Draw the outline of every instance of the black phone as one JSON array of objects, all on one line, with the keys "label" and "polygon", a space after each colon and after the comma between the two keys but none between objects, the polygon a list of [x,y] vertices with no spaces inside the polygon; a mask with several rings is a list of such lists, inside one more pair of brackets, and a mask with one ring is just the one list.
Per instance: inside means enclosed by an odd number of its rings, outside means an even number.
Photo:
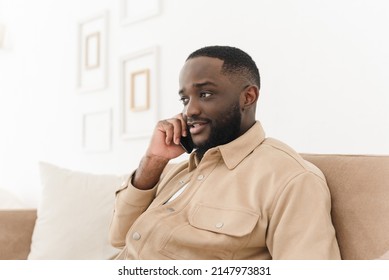
[{"label": "black phone", "polygon": [[194,145],[190,134],[188,130],[188,132],[186,137],[181,137],[180,139],[180,143],[184,150],[189,154],[193,151]]}]

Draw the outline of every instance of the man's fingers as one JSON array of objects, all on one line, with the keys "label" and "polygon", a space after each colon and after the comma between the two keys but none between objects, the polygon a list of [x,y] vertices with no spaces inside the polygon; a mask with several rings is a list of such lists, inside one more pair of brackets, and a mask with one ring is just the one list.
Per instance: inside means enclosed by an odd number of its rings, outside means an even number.
[{"label": "man's fingers", "polygon": [[173,134],[174,139],[173,139],[175,144],[178,145],[179,145],[181,136],[182,134],[182,124],[180,120],[178,119],[174,119],[173,123],[172,123],[174,127],[174,136]]},{"label": "man's fingers", "polygon": [[177,118],[181,123],[181,134],[180,136],[186,137],[187,135],[187,127],[185,119],[184,119],[182,114],[179,114],[174,117]]},{"label": "man's fingers", "polygon": [[161,121],[161,125],[162,129],[166,136],[165,138],[165,142],[168,146],[169,145],[173,142],[177,145],[179,144],[182,133],[182,122],[180,119],[176,118],[172,118],[167,120]]}]

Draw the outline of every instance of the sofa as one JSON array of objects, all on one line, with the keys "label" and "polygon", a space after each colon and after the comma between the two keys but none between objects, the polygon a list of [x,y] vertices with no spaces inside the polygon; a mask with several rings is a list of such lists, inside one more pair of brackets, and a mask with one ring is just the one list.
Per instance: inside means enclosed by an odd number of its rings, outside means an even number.
[{"label": "sofa", "polygon": [[[340,155],[318,154],[301,154],[305,159],[311,162],[321,169],[327,180],[330,189],[332,201],[332,217],[341,253],[342,259],[351,260],[360,260],[388,258],[389,244],[389,156],[369,155]],[[44,186],[51,180],[57,185],[59,180],[65,185],[58,187],[71,193],[66,195],[62,193],[58,194],[59,199],[44,207],[44,198],[37,209],[6,209],[0,210],[0,259],[66,259],[73,258],[77,259],[108,258],[114,257],[117,252],[113,250],[105,255],[68,255],[72,253],[57,255],[52,253],[44,255],[36,254],[31,258],[32,251],[39,247],[39,242],[45,242],[53,236],[64,234],[62,240],[53,240],[51,244],[40,246],[50,248],[71,239],[72,233],[76,231],[73,221],[78,217],[75,213],[67,223],[65,218],[54,227],[50,225],[42,226],[44,222],[51,219],[48,213],[45,217],[44,211],[54,212],[52,220],[57,221],[56,215],[60,215],[61,211],[55,209],[61,202],[65,204],[63,213],[71,210],[66,205],[71,205],[72,193],[78,195],[87,195],[91,192],[87,187],[93,188],[103,180],[107,184],[115,183],[115,189],[120,187],[119,181],[123,180],[128,175],[116,176],[87,174],[68,170],[44,163],[41,169],[50,169],[49,176],[42,179]],[[92,217],[104,217],[103,232],[108,232],[109,223],[114,197],[110,197],[107,201],[107,213],[103,215],[96,213],[101,206],[95,209],[91,209],[90,213],[86,210],[73,210],[81,216],[84,212]],[[94,235],[85,231],[84,241],[77,240],[77,244],[68,243],[64,245],[63,252],[67,248],[81,246]],[[79,190],[84,183],[86,191],[80,194],[69,189],[71,183],[76,184],[75,189]],[[52,231],[38,240],[38,226],[43,228],[39,231]],[[91,205],[95,204],[108,195],[102,194]],[[77,228],[83,227],[83,221],[77,221]],[[62,249],[54,248],[54,252]],[[78,232],[77,237],[84,233]],[[80,202],[86,199],[81,197]],[[75,173],[78,180],[74,179]],[[68,228],[63,224],[68,223]],[[96,235],[96,229],[92,230]],[[99,234],[104,238],[104,234]],[[100,241],[96,241],[98,246]]]}]

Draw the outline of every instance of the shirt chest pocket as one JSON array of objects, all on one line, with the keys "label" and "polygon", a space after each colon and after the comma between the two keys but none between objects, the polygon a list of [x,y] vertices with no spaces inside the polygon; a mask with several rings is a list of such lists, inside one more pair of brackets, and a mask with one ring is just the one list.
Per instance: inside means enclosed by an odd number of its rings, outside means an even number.
[{"label": "shirt chest pocket", "polygon": [[174,228],[170,234],[164,245],[161,253],[174,259],[232,259],[234,254],[238,250],[243,249],[251,233],[255,227],[259,218],[259,214],[245,210],[227,209],[204,205],[198,205],[191,213],[189,217],[189,222]]},{"label": "shirt chest pocket", "polygon": [[235,237],[242,237],[251,233],[258,221],[259,217],[258,213],[250,212],[247,210],[241,210],[221,208],[211,207],[213,206],[198,205],[195,209],[193,213],[189,218],[189,222],[193,227],[213,232],[227,235]]}]

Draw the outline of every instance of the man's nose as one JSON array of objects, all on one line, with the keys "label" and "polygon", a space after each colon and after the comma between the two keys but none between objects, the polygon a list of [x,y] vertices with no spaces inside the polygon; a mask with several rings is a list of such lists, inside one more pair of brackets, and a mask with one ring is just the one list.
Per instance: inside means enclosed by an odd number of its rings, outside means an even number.
[{"label": "man's nose", "polygon": [[191,117],[200,115],[201,111],[200,105],[198,100],[191,98],[184,108],[183,113],[185,115],[188,117]]}]

